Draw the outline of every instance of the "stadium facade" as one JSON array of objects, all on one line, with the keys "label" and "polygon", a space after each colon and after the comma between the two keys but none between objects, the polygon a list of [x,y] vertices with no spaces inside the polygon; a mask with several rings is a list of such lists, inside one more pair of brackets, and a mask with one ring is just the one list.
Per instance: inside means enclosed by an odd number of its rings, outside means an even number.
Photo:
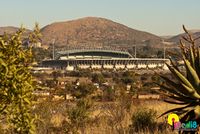
[{"label": "stadium facade", "polygon": [[41,65],[44,67],[50,67],[54,68],[61,69],[73,70],[78,68],[85,69],[89,68],[94,69],[159,69],[157,68],[163,69],[167,69],[165,63],[170,61],[168,60],[170,59],[152,58],[137,58],[132,56],[129,52],[116,50],[93,49],[74,49],[76,50],[71,50],[59,51],[55,53],[52,60],[46,60],[42,61]]}]

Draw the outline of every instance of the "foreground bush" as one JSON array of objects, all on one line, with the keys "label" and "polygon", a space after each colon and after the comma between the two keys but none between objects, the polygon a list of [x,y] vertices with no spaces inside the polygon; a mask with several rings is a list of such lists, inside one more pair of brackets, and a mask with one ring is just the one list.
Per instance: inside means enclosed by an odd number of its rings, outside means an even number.
[{"label": "foreground bush", "polygon": [[130,133],[138,132],[141,131],[150,130],[154,131],[155,128],[157,124],[156,123],[156,111],[155,111],[151,109],[138,109],[138,110],[134,112],[131,121],[132,119],[132,124],[130,126]]},{"label": "foreground bush", "polygon": [[68,133],[72,133],[76,134],[76,133],[78,134],[79,133],[79,129],[82,129],[80,130],[84,131],[86,125],[89,120],[90,110],[92,106],[92,101],[89,99],[82,99],[77,102],[76,106],[69,110],[68,110],[67,114],[68,112],[68,120],[63,123],[67,126],[65,126],[65,132]]},{"label": "foreground bush", "polygon": [[[15,34],[11,35],[4,34],[0,39],[0,115],[8,121],[8,133],[17,133],[21,134],[30,133],[34,133],[35,128],[33,115],[31,113],[32,106],[32,102],[31,98],[33,89],[33,82],[32,77],[30,72],[30,68],[32,61],[32,53],[30,47],[26,48],[23,47],[23,41],[22,36],[24,32],[24,28],[20,28]],[[39,29],[37,24],[33,33],[31,33],[27,39],[30,44],[36,43],[39,36],[38,29]]]}]

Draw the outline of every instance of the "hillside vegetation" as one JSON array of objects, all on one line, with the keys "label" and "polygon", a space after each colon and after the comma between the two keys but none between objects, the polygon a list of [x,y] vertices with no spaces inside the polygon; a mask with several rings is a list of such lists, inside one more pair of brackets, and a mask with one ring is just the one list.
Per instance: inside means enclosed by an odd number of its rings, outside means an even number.
[{"label": "hillside vegetation", "polygon": [[55,39],[58,46],[66,45],[69,44],[74,47],[78,46],[79,47],[92,46],[90,45],[96,46],[104,44],[104,45],[117,44],[121,45],[128,44],[141,44],[145,42],[148,43],[157,45],[160,41],[160,37],[157,36],[149,33],[132,29],[126,26],[112,21],[107,19],[102,18],[90,17],[80,19],[71,21],[62,22],[58,22],[48,25],[41,29],[41,33],[43,34],[43,38],[42,39],[44,44],[48,45],[48,44],[52,43],[52,39]]}]

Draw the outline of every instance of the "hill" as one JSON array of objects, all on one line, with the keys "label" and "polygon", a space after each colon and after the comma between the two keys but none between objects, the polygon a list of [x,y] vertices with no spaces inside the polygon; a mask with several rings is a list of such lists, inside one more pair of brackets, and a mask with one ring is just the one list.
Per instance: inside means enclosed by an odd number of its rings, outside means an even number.
[{"label": "hill", "polygon": [[75,20],[63,22],[57,22],[46,26],[41,29],[41,33],[43,34],[42,43],[46,45],[48,45],[52,43],[53,39],[57,40],[56,41],[56,45],[59,46],[66,46],[68,45],[74,47],[78,46],[78,47],[82,46],[83,47],[96,47],[104,45],[112,45],[110,44],[120,45],[129,44],[127,45],[140,44],[144,44],[144,42],[147,44],[153,45],[157,45],[161,42],[161,38],[157,36],[150,33],[137,30],[133,29],[121,24],[112,21],[107,19],[94,17],[85,17],[87,18],[83,18]]},{"label": "hill", "polygon": [[[179,34],[168,39],[168,41],[173,42],[177,44],[178,44],[181,38],[187,34],[184,33],[180,33],[182,34]],[[200,30],[191,30],[189,31],[193,36],[195,38],[200,37]],[[200,43],[200,40],[198,40],[198,43]]]},{"label": "hill", "polygon": [[[19,28],[17,27],[10,26],[6,26],[4,27],[0,27],[0,35],[3,35],[4,33],[11,34],[15,33]],[[25,36],[32,31],[28,29],[26,29],[24,35]]]},{"label": "hill", "polygon": [[3,35],[5,33],[12,34],[10,33],[14,33],[20,28],[9,26],[5,27],[0,27],[0,35]]}]

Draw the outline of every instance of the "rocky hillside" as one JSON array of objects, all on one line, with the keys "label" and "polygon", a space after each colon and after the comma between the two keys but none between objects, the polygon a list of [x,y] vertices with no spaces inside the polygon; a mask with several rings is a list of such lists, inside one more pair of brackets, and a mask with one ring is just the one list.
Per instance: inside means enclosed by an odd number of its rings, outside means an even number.
[{"label": "rocky hillside", "polygon": [[10,34],[15,32],[19,29],[16,27],[9,26],[5,27],[0,27],[0,35],[4,35],[2,34],[6,33]]},{"label": "rocky hillside", "polygon": [[[182,37],[183,36],[185,36],[185,33],[181,33],[183,34],[179,34],[170,38],[169,40],[168,38],[168,41],[173,42],[177,44],[178,44],[180,40]],[[200,30],[193,30],[189,31],[193,36],[195,38],[200,37]],[[198,39],[197,42],[200,43],[200,39]]]},{"label": "rocky hillside", "polygon": [[[11,34],[15,33],[15,32],[20,28],[11,26],[8,26],[4,27],[0,27],[0,35],[3,35],[4,33]],[[28,33],[32,32],[30,31],[32,30],[26,29],[24,35],[22,36],[26,37]]]},{"label": "rocky hillside", "polygon": [[133,29],[130,28],[126,26],[112,21],[107,19],[102,18],[90,17],[86,17],[88,18],[84,18],[76,20],[63,22],[57,22],[46,26],[41,29],[41,33],[43,34],[42,42],[44,45],[48,45],[52,43],[53,39],[57,40],[56,41],[56,45],[59,46],[64,46],[68,45],[73,46],[79,46],[83,45],[84,48],[84,46],[93,45],[93,47],[96,47],[103,44],[106,45],[116,44],[120,45],[129,44],[143,44],[144,42],[148,44],[155,45],[159,44],[161,40],[158,36],[145,32]]}]

